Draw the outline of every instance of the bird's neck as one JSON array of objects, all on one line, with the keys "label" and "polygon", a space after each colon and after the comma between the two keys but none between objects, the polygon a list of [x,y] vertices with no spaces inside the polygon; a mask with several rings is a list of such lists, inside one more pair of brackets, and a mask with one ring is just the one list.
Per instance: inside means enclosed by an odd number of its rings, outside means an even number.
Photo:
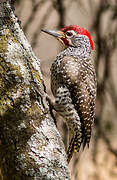
[{"label": "bird's neck", "polygon": [[85,58],[89,58],[91,53],[91,49],[89,48],[84,47],[86,46],[72,47],[71,46],[69,47],[65,49],[64,48],[64,52],[63,50],[60,54],[64,54],[66,56],[72,56],[76,58],[84,59]]}]

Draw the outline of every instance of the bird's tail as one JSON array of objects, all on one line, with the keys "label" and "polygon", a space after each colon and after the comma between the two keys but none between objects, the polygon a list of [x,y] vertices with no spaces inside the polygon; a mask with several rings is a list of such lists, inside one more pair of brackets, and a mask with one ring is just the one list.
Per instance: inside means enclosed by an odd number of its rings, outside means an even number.
[{"label": "bird's tail", "polygon": [[74,150],[74,136],[71,140],[71,141],[67,150],[67,162],[69,163],[72,157]]},{"label": "bird's tail", "polygon": [[87,140],[86,136],[84,139],[83,137],[83,144],[82,142],[83,147],[83,151],[86,146],[86,144],[89,149],[89,144],[90,140],[91,139]]},{"label": "bird's tail", "polygon": [[76,135],[72,138],[67,151],[67,162],[69,163],[72,157],[74,151],[75,152],[79,152],[81,145],[82,141],[82,137],[80,136],[76,133]]}]

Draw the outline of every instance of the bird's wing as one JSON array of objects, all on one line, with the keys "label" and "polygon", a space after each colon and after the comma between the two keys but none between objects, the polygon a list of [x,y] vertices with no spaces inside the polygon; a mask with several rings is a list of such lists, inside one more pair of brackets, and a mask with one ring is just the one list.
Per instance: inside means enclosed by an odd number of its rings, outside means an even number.
[{"label": "bird's wing", "polygon": [[78,59],[73,58],[75,57],[69,57],[65,56],[62,61],[60,65],[60,69],[62,80],[63,78],[63,83],[67,86],[70,92],[73,103],[80,117],[81,123],[82,125],[82,129],[84,136],[83,138],[85,142],[84,145],[87,143],[88,147],[90,141],[92,125],[94,120],[95,112],[95,108],[96,90],[95,71],[92,62],[87,60],[87,63],[83,65],[82,62],[84,60]]}]

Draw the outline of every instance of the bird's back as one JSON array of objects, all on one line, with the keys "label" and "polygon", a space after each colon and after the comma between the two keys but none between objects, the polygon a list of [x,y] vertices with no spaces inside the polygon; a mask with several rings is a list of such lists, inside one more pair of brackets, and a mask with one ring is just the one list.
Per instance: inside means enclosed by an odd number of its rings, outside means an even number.
[{"label": "bird's back", "polygon": [[52,91],[55,97],[56,97],[56,93],[58,88],[62,86],[66,86],[67,89],[69,89],[71,98],[75,108],[77,112],[80,117],[80,119],[82,126],[82,132],[84,141],[89,145],[91,134],[92,125],[94,120],[95,113],[95,109],[96,89],[96,82],[95,71],[93,63],[91,59],[92,58],[81,59],[78,57],[74,57],[69,55],[65,55],[63,56],[59,56],[52,65],[51,72],[51,83]]}]

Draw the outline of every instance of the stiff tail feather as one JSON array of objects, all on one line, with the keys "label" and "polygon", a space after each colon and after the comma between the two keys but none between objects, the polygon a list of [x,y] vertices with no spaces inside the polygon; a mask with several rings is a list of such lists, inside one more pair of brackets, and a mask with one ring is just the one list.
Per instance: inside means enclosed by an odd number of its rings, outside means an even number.
[{"label": "stiff tail feather", "polygon": [[77,134],[72,138],[67,151],[67,162],[69,163],[72,157],[74,151],[75,152],[79,152],[81,145],[82,141],[82,137],[79,138],[78,134]]}]

